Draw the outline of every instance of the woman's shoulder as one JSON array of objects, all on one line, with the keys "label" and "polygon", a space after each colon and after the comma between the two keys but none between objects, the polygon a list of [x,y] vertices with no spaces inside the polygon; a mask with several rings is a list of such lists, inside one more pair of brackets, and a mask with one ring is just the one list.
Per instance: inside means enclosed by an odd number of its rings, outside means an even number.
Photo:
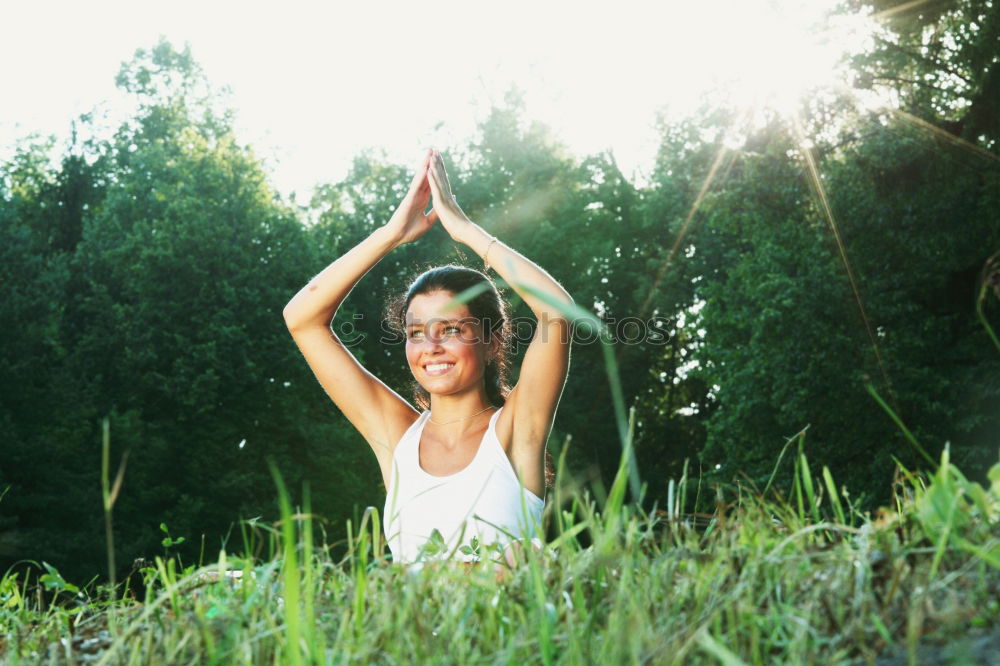
[{"label": "woman's shoulder", "polygon": [[391,435],[392,447],[395,449],[398,445],[404,441],[407,436],[425,422],[430,413],[428,410],[419,410],[413,407],[412,411],[398,415],[391,427]]},{"label": "woman's shoulder", "polygon": [[507,455],[511,456],[515,450],[528,450],[536,448],[544,445],[549,433],[534,432],[538,429],[534,428],[530,419],[526,417],[522,409],[520,414],[516,406],[508,400],[497,412],[494,428],[497,438]]}]

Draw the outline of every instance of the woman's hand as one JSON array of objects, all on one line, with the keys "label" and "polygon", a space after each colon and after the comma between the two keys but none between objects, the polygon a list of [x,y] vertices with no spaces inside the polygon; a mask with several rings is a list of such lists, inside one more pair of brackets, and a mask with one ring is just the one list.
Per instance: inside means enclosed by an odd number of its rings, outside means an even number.
[{"label": "woman's hand", "polygon": [[384,227],[391,235],[396,245],[400,245],[413,242],[427,232],[438,218],[437,210],[433,209],[428,213],[424,214],[431,196],[431,190],[427,173],[433,153],[429,148],[417,169],[409,189],[397,209]]},{"label": "woman's hand", "polygon": [[458,205],[453,195],[441,154],[436,150],[432,150],[430,156],[427,180],[434,199],[434,210],[438,215],[441,223],[454,241],[463,242],[462,234],[471,226],[471,222]]}]

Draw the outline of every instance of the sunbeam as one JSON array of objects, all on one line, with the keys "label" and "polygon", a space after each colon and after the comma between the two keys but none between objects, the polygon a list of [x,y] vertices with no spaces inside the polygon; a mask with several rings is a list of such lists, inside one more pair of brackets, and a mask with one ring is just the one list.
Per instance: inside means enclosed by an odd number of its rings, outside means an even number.
[{"label": "sunbeam", "polygon": [[684,239],[685,235],[705,196],[715,179],[717,173],[728,155],[730,163],[735,155],[723,144],[719,150],[697,195],[688,213],[683,222],[676,238],[666,259],[661,266],[647,295],[640,310],[644,317],[650,314],[649,306],[660,284],[666,275],[676,253]]},{"label": "sunbeam", "polygon": [[1000,161],[1000,156],[989,151],[974,143],[960,137],[901,109],[886,106],[886,110],[903,121],[919,129],[930,133],[934,136],[958,147],[966,150],[978,156],[987,158],[993,161]]},{"label": "sunbeam", "polygon": [[866,331],[878,365],[880,373],[891,398],[896,402],[895,393],[884,365],[876,338],[860,293],[850,261],[821,180],[817,164],[805,136],[800,119],[795,115],[793,122],[800,150],[803,156],[810,179],[824,216],[832,232]]},{"label": "sunbeam", "polygon": [[885,19],[897,14],[902,13],[926,4],[931,0],[910,0],[909,2],[905,2],[882,11],[871,14],[870,17],[873,20],[880,20]]}]

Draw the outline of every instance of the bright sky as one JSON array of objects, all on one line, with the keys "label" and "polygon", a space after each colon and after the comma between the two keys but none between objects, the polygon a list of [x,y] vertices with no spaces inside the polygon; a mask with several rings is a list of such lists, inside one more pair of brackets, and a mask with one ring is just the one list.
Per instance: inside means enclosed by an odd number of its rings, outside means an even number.
[{"label": "bright sky", "polygon": [[656,109],[666,107],[671,114],[690,113],[708,88],[722,84],[743,101],[762,96],[777,104],[786,103],[806,86],[831,80],[836,55],[858,43],[845,22],[822,21],[823,10],[835,0],[674,0],[609,2],[526,0],[484,3],[473,0],[279,2],[96,0],[92,2],[39,0],[6,3],[0,29],[0,60],[6,64],[0,115],[0,159],[7,157],[16,138],[33,131],[67,137],[71,119],[98,106],[117,118],[125,111],[113,82],[119,66],[139,48],[151,48],[162,34],[179,49],[186,41],[214,87],[230,86],[241,140],[251,143],[271,168],[275,185],[285,194],[295,190],[301,202],[315,183],[335,182],[345,175],[352,158],[365,147],[385,148],[391,160],[414,163],[425,146],[461,145],[474,134],[475,125],[514,83],[524,92],[528,118],[543,120],[579,156],[611,148],[625,174],[640,177],[650,169],[658,141],[653,129]]}]

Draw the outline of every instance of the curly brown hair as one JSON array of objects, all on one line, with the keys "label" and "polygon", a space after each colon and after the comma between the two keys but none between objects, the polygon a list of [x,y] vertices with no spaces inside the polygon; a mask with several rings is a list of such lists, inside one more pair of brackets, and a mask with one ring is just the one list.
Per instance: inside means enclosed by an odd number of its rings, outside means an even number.
[{"label": "curly brown hair", "polygon": [[[508,383],[510,368],[510,344],[512,329],[507,305],[499,289],[492,279],[478,270],[464,266],[451,264],[426,269],[412,280],[406,291],[390,298],[386,307],[385,320],[392,329],[405,337],[405,315],[414,296],[440,291],[463,297],[471,316],[483,324],[483,333],[487,340],[498,339],[497,351],[487,362],[484,375],[485,387],[489,402],[496,407],[503,406],[511,389]],[[414,401],[420,409],[430,409],[430,394],[414,379],[411,385]],[[553,486],[554,472],[551,454],[545,450],[545,484],[548,489]]]}]

